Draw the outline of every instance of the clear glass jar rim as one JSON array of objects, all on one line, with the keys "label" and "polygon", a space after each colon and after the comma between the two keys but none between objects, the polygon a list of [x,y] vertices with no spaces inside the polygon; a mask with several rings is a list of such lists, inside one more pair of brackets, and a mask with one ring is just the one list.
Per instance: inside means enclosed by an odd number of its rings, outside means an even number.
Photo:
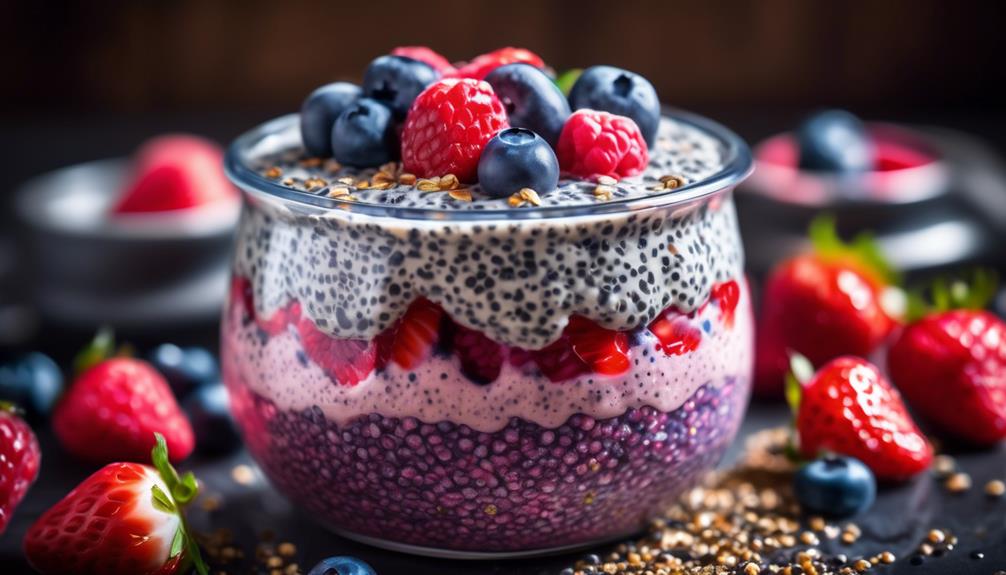
[{"label": "clear glass jar rim", "polygon": [[[707,133],[720,142],[723,152],[723,166],[719,171],[704,179],[673,190],[637,197],[601,203],[538,207],[533,209],[455,210],[407,207],[348,201],[310,194],[289,188],[274,180],[270,180],[251,167],[247,161],[250,150],[264,146],[263,140],[294,128],[299,129],[299,114],[289,114],[266,122],[239,136],[228,148],[224,161],[226,174],[235,184],[247,193],[262,194],[290,203],[326,210],[337,209],[373,216],[415,220],[468,221],[495,221],[502,220],[568,218],[629,212],[685,204],[735,186],[749,175],[754,168],[750,148],[738,135],[720,124],[705,117],[676,109],[664,108],[664,116]],[[278,144],[275,149],[263,153],[280,151]]]}]

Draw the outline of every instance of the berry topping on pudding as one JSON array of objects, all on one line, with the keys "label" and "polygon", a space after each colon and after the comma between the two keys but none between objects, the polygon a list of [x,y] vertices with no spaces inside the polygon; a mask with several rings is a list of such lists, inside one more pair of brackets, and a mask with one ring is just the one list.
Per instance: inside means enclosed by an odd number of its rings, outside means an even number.
[{"label": "berry topping on pudding", "polygon": [[117,214],[173,211],[192,208],[226,200],[237,200],[237,192],[225,176],[221,168],[223,153],[219,146],[208,140],[197,136],[178,134],[157,137],[146,142],[135,155],[132,182],[128,185],[112,211]]},{"label": "berry topping on pudding", "polygon": [[571,113],[569,102],[550,77],[538,68],[523,62],[499,67],[485,77],[506,109],[510,125],[514,127],[525,128],[539,134],[550,146],[556,146],[563,126]]},{"label": "berry topping on pudding", "polygon": [[509,126],[505,110],[489,84],[471,79],[445,79],[434,84],[420,94],[412,105],[402,131],[402,158],[404,169],[423,178],[437,177],[452,173],[463,183],[475,182],[481,152],[488,141],[500,131]]},{"label": "berry topping on pudding", "polygon": [[546,141],[532,131],[521,128],[509,128],[500,132],[487,143],[478,164],[478,178],[483,190],[492,197],[506,197],[519,192],[526,187],[540,193],[550,192],[556,188],[559,177],[559,165],[555,154]]},{"label": "berry topping on pudding", "polygon": [[644,170],[649,160],[647,145],[635,122],[629,118],[595,110],[578,110],[570,116],[562,130],[557,150],[560,163],[564,171],[584,177],[592,177],[602,175],[619,178],[637,175]]},{"label": "berry topping on pudding", "polygon": [[383,164],[397,158],[398,145],[393,118],[389,109],[375,100],[368,98],[360,98],[341,113],[334,125],[331,137],[333,155],[339,161],[350,166],[365,167]]},{"label": "berry topping on pudding", "polygon": [[544,62],[540,57],[529,50],[523,48],[505,47],[476,57],[468,63],[461,66],[451,75],[452,77],[467,78],[482,80],[491,72],[499,67],[509,64],[518,63],[525,63],[538,68],[544,68]]},{"label": "berry topping on pudding", "polygon": [[873,169],[875,162],[875,154],[872,141],[862,121],[847,111],[841,110],[827,110],[816,114],[805,120],[799,128],[796,135],[799,154],[799,167],[806,170],[844,173],[864,172]]},{"label": "berry topping on pudding", "polygon": [[394,48],[391,52],[391,55],[407,57],[427,64],[436,70],[439,74],[446,74],[453,71],[454,67],[447,58],[436,52],[430,48],[425,46],[403,46]]},{"label": "berry topping on pudding", "polygon": [[653,85],[642,76],[626,70],[609,66],[594,66],[583,71],[571,89],[568,97],[572,109],[590,109],[599,110],[630,118],[636,123],[648,146],[652,146],[655,140],[661,115],[659,98]]},{"label": "berry topping on pudding", "polygon": [[332,157],[332,132],[337,118],[351,105],[359,98],[362,92],[358,86],[347,82],[336,82],[317,88],[307,97],[301,107],[300,114],[300,127],[303,144],[308,154],[319,157]]},{"label": "berry topping on pudding", "polygon": [[439,74],[428,63],[402,56],[386,55],[377,58],[369,65],[364,74],[362,86],[363,94],[388,106],[397,120],[403,120],[416,97],[429,85],[438,79]]}]

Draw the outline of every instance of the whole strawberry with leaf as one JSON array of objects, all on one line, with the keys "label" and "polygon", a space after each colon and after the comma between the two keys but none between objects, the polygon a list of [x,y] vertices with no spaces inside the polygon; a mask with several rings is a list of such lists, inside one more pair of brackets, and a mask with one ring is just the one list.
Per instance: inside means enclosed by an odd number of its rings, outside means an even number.
[{"label": "whole strawberry with leaf", "polygon": [[781,396],[790,352],[800,353],[817,366],[842,355],[869,356],[887,338],[899,321],[898,301],[897,276],[869,235],[861,234],[850,243],[843,242],[837,234],[833,218],[819,217],[811,225],[809,234],[813,250],[784,261],[773,270],[764,285],[760,318],[757,326],[755,392],[763,396]]},{"label": "whole strawberry with leaf", "polygon": [[1006,438],[1006,325],[1001,318],[983,309],[996,291],[996,278],[991,272],[977,271],[971,282],[939,280],[932,286],[930,303],[919,293],[909,299],[909,322],[888,352],[888,368],[892,379],[918,413],[948,434],[978,444],[991,444]]},{"label": "whole strawberry with leaf", "polygon": [[878,479],[890,481],[905,480],[927,469],[933,458],[932,448],[909,414],[898,392],[884,377],[876,366],[861,358],[849,356],[839,357],[827,363],[816,372],[806,358],[795,354],[791,359],[792,370],[786,379],[786,397],[794,413],[798,452],[805,459],[813,459],[824,453],[835,453],[854,457],[869,467]]},{"label": "whole strawberry with leaf", "polygon": [[0,536],[4,532],[16,508],[23,499],[36,479],[39,471],[41,456],[40,448],[35,434],[12,404],[0,401]]},{"label": "whole strawberry with leaf", "polygon": [[191,471],[180,476],[169,463],[167,445],[162,435],[151,436],[154,444],[151,454],[153,465],[123,462],[109,464],[91,475],[39,518],[28,530],[23,545],[26,558],[34,569],[44,575],[72,574],[79,575],[170,575],[189,572],[194,567],[200,575],[208,573],[197,545],[183,515],[183,508],[198,495],[198,485]]},{"label": "whole strawberry with leaf", "polygon": [[81,459],[98,463],[118,461],[145,461],[154,443],[155,432],[164,435],[172,461],[181,461],[191,454],[195,445],[194,433],[190,423],[178,404],[166,380],[153,366],[144,361],[116,353],[113,337],[109,331],[102,331],[75,361],[76,378],[54,410],[52,422],[54,432],[64,449]]}]

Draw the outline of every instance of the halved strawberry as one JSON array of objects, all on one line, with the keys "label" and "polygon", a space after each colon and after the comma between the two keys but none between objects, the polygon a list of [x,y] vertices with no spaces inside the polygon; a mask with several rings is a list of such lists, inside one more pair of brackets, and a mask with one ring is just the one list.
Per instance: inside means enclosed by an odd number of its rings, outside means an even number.
[{"label": "halved strawberry", "polygon": [[454,66],[445,57],[426,46],[402,46],[392,49],[391,54],[393,55],[406,57],[423,62],[431,66],[439,73],[443,74],[454,71]]},{"label": "halved strawberry", "polygon": [[367,377],[375,368],[377,355],[376,344],[368,341],[333,337],[317,329],[312,319],[304,315],[296,323],[298,333],[305,353],[311,360],[325,371],[327,375],[341,385],[354,386]]},{"label": "halved strawberry", "polygon": [[471,380],[480,384],[487,384],[495,381],[500,374],[505,357],[505,348],[477,330],[473,330],[457,324],[452,324],[451,345],[453,351],[460,361],[462,372]]},{"label": "halved strawberry", "polygon": [[630,368],[630,361],[628,357],[629,341],[626,333],[606,329],[586,318],[572,315],[560,338],[548,346],[539,350],[511,350],[511,354],[520,357],[527,353],[535,362],[541,372],[554,382],[559,382],[590,373],[613,376],[622,374]]},{"label": "halved strawberry", "polygon": [[898,481],[912,477],[928,468],[933,456],[931,447],[908,413],[897,390],[893,388],[874,365],[858,357],[845,356],[830,361],[815,373],[809,361],[801,356],[794,356],[792,373],[788,379],[786,394],[795,415],[801,455],[807,458],[815,458],[822,452],[832,452],[855,457],[871,468],[879,479]]},{"label": "halved strawberry", "polygon": [[603,375],[618,375],[628,370],[630,366],[628,355],[628,338],[625,333],[606,329],[587,319],[580,316],[572,316],[566,329],[573,352],[595,373]]},{"label": "halved strawberry", "polygon": [[441,323],[445,315],[442,309],[437,305],[424,298],[418,298],[409,307],[398,323],[391,346],[390,353],[391,360],[404,369],[414,369],[429,357],[439,338]]},{"label": "halved strawberry", "polygon": [[167,446],[163,437],[159,435],[151,438],[155,446],[152,451],[154,467],[137,463],[111,463],[94,473],[46,512],[29,529],[24,540],[24,553],[31,566],[42,575],[170,575],[189,572],[194,566],[200,575],[206,575],[207,569],[201,558],[198,547],[185,521],[181,510],[198,495],[198,484],[191,472],[179,476],[168,462]]},{"label": "halved strawberry", "polygon": [[727,327],[731,327],[734,322],[735,313],[740,297],[740,286],[734,279],[729,281],[716,284],[711,288],[710,298],[715,301],[719,307],[721,320]]},{"label": "halved strawberry", "polygon": [[700,328],[692,324],[688,316],[682,314],[672,307],[660,314],[648,327],[660,343],[658,347],[668,355],[683,355],[696,350],[700,345],[702,338],[702,332]]},{"label": "halved strawberry", "polygon": [[301,316],[301,305],[299,301],[292,300],[284,307],[277,310],[269,317],[258,316],[255,307],[253,291],[251,284],[247,279],[235,274],[232,278],[228,305],[230,310],[240,309],[244,321],[255,321],[258,327],[270,335],[277,335],[285,331],[289,325],[296,325]]},{"label": "halved strawberry", "polygon": [[226,199],[237,198],[237,191],[223,173],[223,152],[217,144],[200,137],[189,135],[168,135],[152,139],[143,145],[137,153],[134,166],[134,177],[112,211],[118,214],[125,213],[169,211],[190,208]]},{"label": "halved strawberry", "polygon": [[544,68],[544,61],[536,54],[524,48],[504,47],[485,54],[480,55],[455,70],[446,72],[444,77],[470,78],[482,80],[492,71],[498,67],[513,63],[525,63],[540,68]]}]

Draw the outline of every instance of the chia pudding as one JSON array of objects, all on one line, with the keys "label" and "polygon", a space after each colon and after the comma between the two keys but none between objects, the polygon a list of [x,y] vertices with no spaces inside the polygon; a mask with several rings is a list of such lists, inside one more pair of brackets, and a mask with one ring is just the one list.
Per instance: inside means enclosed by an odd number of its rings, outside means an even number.
[{"label": "chia pudding", "polygon": [[465,555],[539,552],[588,544],[637,532],[715,465],[734,436],[747,401],[752,363],[752,318],[731,189],[751,169],[747,148],[732,133],[706,120],[678,112],[662,118],[645,172],[621,180],[561,178],[558,189],[523,202],[492,198],[451,178],[417,179],[396,164],[363,170],[309,157],[301,147],[296,115],[277,119],[239,138],[228,155],[227,170],[246,195],[245,208],[238,231],[231,293],[222,324],[222,371],[249,449],[276,487],[325,525],[347,535],[415,551]]}]

